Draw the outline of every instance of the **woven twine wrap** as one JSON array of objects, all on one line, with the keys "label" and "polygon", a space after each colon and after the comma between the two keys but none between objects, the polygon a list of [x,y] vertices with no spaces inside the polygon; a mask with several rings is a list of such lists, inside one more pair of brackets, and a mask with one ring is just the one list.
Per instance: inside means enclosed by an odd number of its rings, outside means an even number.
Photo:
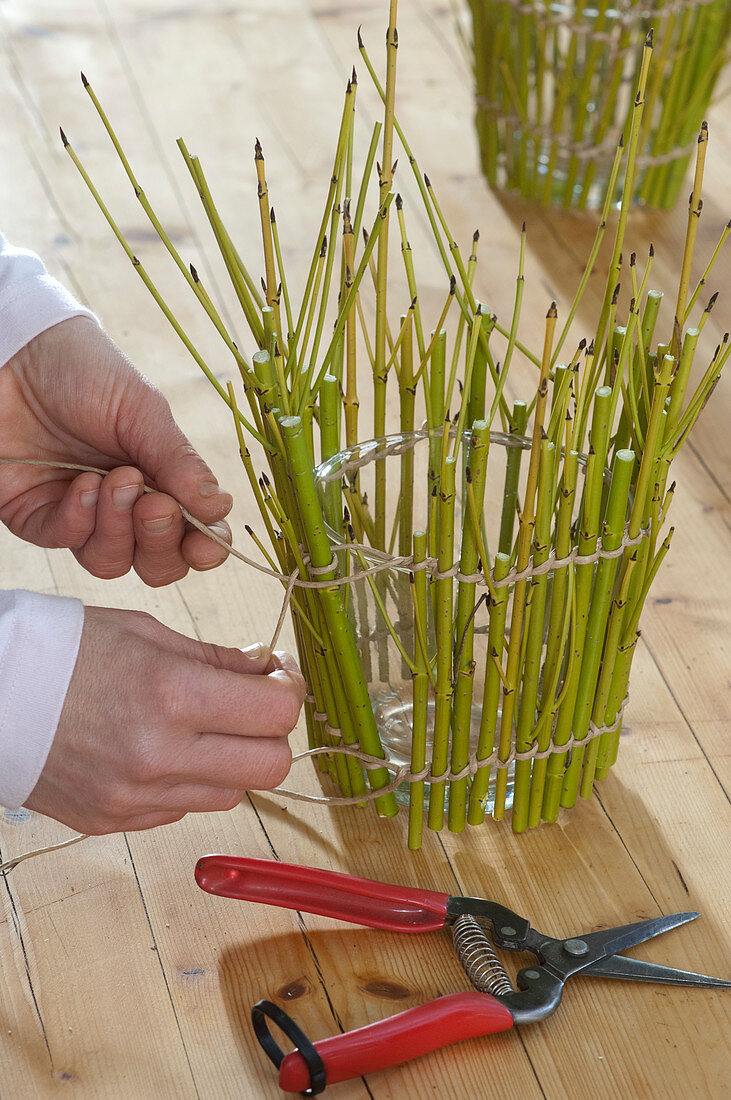
[{"label": "woven twine wrap", "polygon": [[[602,72],[609,73],[618,61],[625,61],[620,83],[626,90],[625,107],[631,106],[631,90],[636,78],[637,65],[648,30],[653,27],[656,40],[661,42],[677,17],[717,1],[710,0],[650,0],[642,4],[619,0],[612,4],[612,13],[604,12],[611,29],[598,29],[587,9],[584,20],[577,17],[569,0],[562,5],[547,4],[540,0],[487,0],[494,7],[510,6],[516,16],[529,15],[541,30],[551,29],[576,38],[580,44],[598,43],[602,45]],[[616,118],[605,139],[597,142],[591,137],[575,140],[571,135],[575,122],[570,108],[564,111],[564,129],[554,129],[552,125],[541,125],[514,110],[506,110],[503,103],[478,94],[475,101],[479,109],[496,121],[511,127],[533,139],[541,140],[554,148],[556,157],[554,168],[563,169],[570,158],[583,162],[592,161],[608,172],[616,152],[618,139],[625,115]],[[692,139],[682,145],[662,152],[639,154],[636,159],[638,170],[671,163],[689,155],[694,143]],[[506,155],[503,150],[498,157],[500,164],[505,164]],[[672,59],[667,64],[678,63]]]},{"label": "woven twine wrap", "polygon": [[[274,649],[281,633],[295,588],[312,589],[340,587],[395,568],[412,572],[425,570],[436,580],[449,577],[487,589],[488,583],[484,573],[462,574],[457,564],[440,573],[435,557],[414,563],[413,557],[395,556],[376,551],[372,547],[352,542],[333,546],[333,558],[327,566],[316,568],[311,565],[305,548],[301,546],[302,556],[310,576],[302,579],[297,570],[286,576],[251,559],[207,527],[178,502],[182,515],[188,522],[235,558],[261,573],[279,580],[285,587],[283,602],[269,648]],[[356,758],[368,771],[385,767],[394,773],[394,779],[386,786],[353,797],[314,796],[280,787],[275,792],[292,799],[334,805],[352,805],[374,800],[397,789],[403,782],[412,783],[424,780],[449,783],[474,775],[484,767],[508,768],[517,760],[536,760],[586,745],[597,737],[620,729],[628,694],[623,700],[612,723],[603,727],[590,722],[587,734],[579,740],[571,735],[564,743],[554,743],[553,730],[547,749],[539,751],[537,744],[523,752],[516,752],[514,744],[507,756],[500,757],[497,749],[483,759],[473,752],[466,766],[458,771],[433,775],[431,765],[414,774],[408,766],[397,765],[387,757],[372,756],[344,743],[319,746],[294,755],[293,763],[319,755],[339,753]],[[602,559],[620,557],[627,548],[638,544],[651,533],[649,528],[643,528],[636,537],[630,538],[626,528],[620,545],[612,551],[599,547],[592,555],[579,555],[577,546],[564,558],[557,559],[553,550],[545,563],[519,571],[513,569],[501,580],[490,579],[494,588],[501,588],[563,568],[594,563]],[[356,472],[374,460],[403,454],[430,435],[423,429],[408,437],[370,441],[353,448],[353,456],[334,472],[321,478],[322,484]],[[370,568],[332,579],[318,580],[318,576],[336,569],[338,554],[352,554],[359,551],[376,561]],[[21,458],[0,457],[1,464],[21,464],[92,472],[104,475],[109,471],[86,465]],[[341,730],[328,724],[326,713],[314,711],[312,716],[332,738],[341,738]],[[508,437],[493,432],[494,439],[523,447],[531,442],[523,437]],[[311,706],[315,698],[308,693],[307,702]],[[146,493],[155,492],[150,486],[143,486]]]},{"label": "woven twine wrap", "polygon": [[[311,796],[279,787],[279,793],[299,800],[336,805],[354,805],[378,798],[394,791],[403,783],[429,782],[452,783],[474,775],[483,768],[509,769],[516,761],[545,759],[556,753],[564,754],[588,744],[596,738],[619,730],[628,698],[626,694],[611,724],[599,725],[590,721],[587,734],[579,739],[571,735],[564,742],[554,743],[555,716],[548,746],[541,751],[535,742],[527,751],[516,751],[514,740],[509,753],[501,757],[497,748],[481,759],[476,750],[462,769],[435,774],[430,764],[417,772],[388,758],[372,756],[342,742],[340,729],[329,724],[327,714],[313,709],[312,717],[335,743],[312,748],[294,757],[295,761],[335,752],[354,757],[369,771],[385,767],[394,774],[391,782],[377,790],[354,796]],[[275,633],[275,640],[282,627],[294,588],[331,588],[355,583],[391,570],[415,573],[424,570],[435,580],[450,579],[488,589],[488,581],[483,571],[464,575],[457,564],[440,572],[436,558],[428,557],[416,563],[412,556],[395,556],[356,542],[334,544],[331,563],[319,568],[312,567],[304,547],[300,547],[310,578],[305,580],[295,571],[287,580],[284,601]],[[324,486],[356,474],[372,462],[403,454],[428,438],[430,433],[423,429],[405,437],[375,440],[354,446],[346,459],[327,472],[329,463],[324,463],[318,472],[320,484]],[[522,580],[527,580],[573,566],[592,564],[600,560],[621,557],[627,548],[637,545],[650,534],[650,528],[642,528],[636,537],[631,538],[626,527],[619,546],[611,550],[600,547],[591,555],[580,555],[576,545],[567,556],[558,559],[553,549],[546,561],[538,565],[531,565],[520,571],[515,568],[498,581],[490,571],[492,589],[507,588]],[[342,554],[367,557],[374,564],[335,579],[319,580],[317,575],[331,572],[338,567],[338,557]],[[525,438],[492,433],[493,442],[528,448],[531,441]],[[307,701],[311,707],[315,702],[314,695],[308,694]]]}]

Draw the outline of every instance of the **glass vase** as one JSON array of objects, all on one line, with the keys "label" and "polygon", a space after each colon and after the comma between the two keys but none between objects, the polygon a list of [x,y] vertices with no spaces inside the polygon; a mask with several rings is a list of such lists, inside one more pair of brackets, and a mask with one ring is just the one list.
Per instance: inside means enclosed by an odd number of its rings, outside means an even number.
[{"label": "glass vase", "polygon": [[596,209],[603,203],[618,143],[627,132],[647,32],[653,30],[654,48],[644,108],[634,200],[655,208],[669,208],[675,203],[717,79],[726,60],[731,24],[731,4],[724,0],[613,0],[547,2],[540,0],[468,0],[472,18],[471,42],[476,95],[476,125],[484,174],[493,188],[511,190],[544,206]]}]

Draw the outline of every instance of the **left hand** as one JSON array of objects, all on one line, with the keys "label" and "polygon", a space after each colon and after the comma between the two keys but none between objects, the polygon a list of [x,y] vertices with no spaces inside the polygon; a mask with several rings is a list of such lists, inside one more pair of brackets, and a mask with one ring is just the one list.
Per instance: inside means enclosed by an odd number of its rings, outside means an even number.
[{"label": "left hand", "polygon": [[[91,574],[104,578],[121,577],[133,567],[145,583],[156,587],[181,579],[190,569],[211,569],[226,559],[226,551],[184,521],[176,500],[228,542],[231,533],[223,518],[231,510],[232,498],[220,489],[215,477],[176,424],[166,400],[89,318],[75,317],[54,326],[33,339],[0,370],[0,456],[62,461],[110,470],[106,475],[40,466],[0,464],[0,519],[19,537],[43,547],[68,547]],[[143,482],[157,490],[143,494]]]}]

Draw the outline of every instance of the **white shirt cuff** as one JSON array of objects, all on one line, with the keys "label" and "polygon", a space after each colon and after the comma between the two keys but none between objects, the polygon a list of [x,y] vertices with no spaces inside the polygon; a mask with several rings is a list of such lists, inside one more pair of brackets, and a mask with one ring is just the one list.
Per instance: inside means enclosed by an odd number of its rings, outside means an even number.
[{"label": "white shirt cuff", "polygon": [[17,810],[29,796],[38,781],[51,747],[77,657],[84,620],[84,609],[80,600],[16,590],[0,592],[0,805]]},{"label": "white shirt cuff", "polygon": [[99,323],[95,315],[79,303],[65,287],[47,273],[39,257],[30,251],[13,247],[0,234],[0,367],[37,335],[63,321],[75,316],[85,316]]}]

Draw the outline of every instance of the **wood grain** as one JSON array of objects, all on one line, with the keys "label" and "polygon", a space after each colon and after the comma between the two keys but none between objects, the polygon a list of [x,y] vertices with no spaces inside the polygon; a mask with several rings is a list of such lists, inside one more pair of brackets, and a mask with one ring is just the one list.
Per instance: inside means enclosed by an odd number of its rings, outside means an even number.
[{"label": "wood grain", "polygon": [[[495,822],[457,836],[427,834],[422,852],[407,854],[403,818],[379,823],[371,813],[256,795],[227,815],[197,815],[151,833],[102,838],[21,865],[0,887],[0,1100],[71,1095],[85,1099],[273,1097],[282,1095],[248,1025],[250,1005],[264,995],[282,1004],[315,1039],[466,987],[445,935],[405,937],[213,898],[198,892],[191,875],[197,856],[214,849],[297,861],[428,888],[494,897],[524,913],[549,934],[571,933],[683,909],[700,909],[701,920],[640,949],[641,957],[719,975],[729,971],[729,535],[731,472],[730,387],[727,376],[676,468],[675,541],[646,608],[619,763],[591,800],[522,838]],[[356,56],[356,26],[380,65],[386,5],[357,0],[67,0],[0,0],[0,192],[3,233],[42,254],[50,268],[98,311],[113,337],[166,394],[182,427],[236,496],[235,540],[251,510],[225,413],[131,271],[61,149],[56,126],[62,124],[166,296],[221,377],[229,377],[228,356],[169,264],[127,186],[77,77],[82,67],[109,108],[147,191],[182,252],[236,314],[174,144],[180,132],[204,163],[234,237],[256,265],[258,224],[251,154],[255,136],[263,142],[291,285],[301,285],[329,171],[345,81]],[[511,1100],[718,1098],[728,1096],[729,998],[722,993],[576,979],[558,1014],[539,1026],[457,1046],[332,1092],[345,1100],[428,1095],[463,1099],[497,1094]],[[428,170],[460,243],[481,227],[478,295],[503,318],[510,316],[521,221],[529,221],[523,337],[536,344],[551,297],[566,311],[593,234],[592,218],[575,214],[549,215],[488,191],[478,172],[469,75],[455,40],[450,5],[439,0],[401,0],[398,112],[423,168]],[[3,586],[79,595],[85,602],[144,609],[179,631],[232,646],[269,638],[282,590],[234,563],[155,592],[132,576],[106,583],[85,575],[70,556],[26,546],[2,534]],[[712,108],[705,206],[698,237],[698,275],[728,216],[726,183],[731,167],[727,103]],[[655,245],[654,282],[669,300],[686,220],[682,208],[665,215],[636,211],[629,236],[640,257]],[[2,858],[68,836],[61,825],[21,812],[0,821]],[[443,277],[416,213],[408,224],[425,309],[436,316],[443,298]],[[710,288],[723,291],[703,336],[712,348],[728,324],[731,252],[725,253]],[[359,140],[365,142],[378,105],[364,72],[359,85]],[[575,326],[577,340],[594,314],[603,279],[597,270]],[[299,764],[288,784],[315,794],[320,789],[309,765]],[[399,188],[414,193],[405,160],[397,171]]]}]

